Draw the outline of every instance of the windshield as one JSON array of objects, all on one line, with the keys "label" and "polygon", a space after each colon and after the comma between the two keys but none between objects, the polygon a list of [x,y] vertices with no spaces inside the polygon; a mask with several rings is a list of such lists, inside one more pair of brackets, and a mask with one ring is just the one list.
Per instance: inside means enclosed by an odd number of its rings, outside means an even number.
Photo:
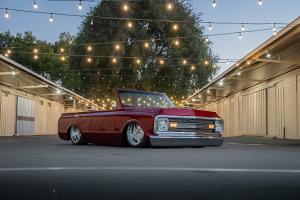
[{"label": "windshield", "polygon": [[142,91],[119,90],[118,92],[122,103],[124,106],[143,107],[160,107],[164,108],[175,107],[175,106],[172,102],[165,94],[161,93],[150,92]]}]

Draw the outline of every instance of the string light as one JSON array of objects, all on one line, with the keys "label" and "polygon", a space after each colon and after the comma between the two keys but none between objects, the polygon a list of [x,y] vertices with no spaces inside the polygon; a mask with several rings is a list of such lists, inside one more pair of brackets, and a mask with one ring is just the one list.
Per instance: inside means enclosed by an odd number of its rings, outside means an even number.
[{"label": "string light", "polygon": [[141,62],[141,60],[140,59],[136,59],[135,63],[138,64],[142,63]]},{"label": "string light", "polygon": [[223,86],[223,81],[222,79],[219,83],[219,86]]},{"label": "string light", "polygon": [[245,31],[245,27],[243,23],[241,25],[241,31]]},{"label": "string light", "polygon": [[271,57],[271,54],[268,52],[267,51],[266,57],[269,58]]},{"label": "string light", "polygon": [[61,56],[61,61],[65,61],[65,56]]},{"label": "string light", "polygon": [[49,23],[50,21],[52,24],[53,20],[53,15],[54,14],[50,13]]},{"label": "string light", "polygon": [[206,34],[205,40],[208,44],[209,41],[208,34],[207,36]]},{"label": "string light", "polygon": [[38,4],[37,6],[36,0],[34,0],[33,3],[33,7],[34,9],[38,9]]},{"label": "string light", "polygon": [[195,70],[195,66],[193,65],[191,65],[191,69],[192,71]]},{"label": "string light", "polygon": [[159,62],[160,65],[164,65],[165,63],[163,59],[160,59]]},{"label": "string light", "polygon": [[94,23],[93,18],[91,18],[90,24],[92,27]]},{"label": "string light", "polygon": [[207,61],[206,59],[204,62],[205,65],[208,65],[209,63],[208,59]]},{"label": "string light", "polygon": [[118,44],[115,45],[115,50],[118,50],[116,51],[120,50],[120,45]]},{"label": "string light", "polygon": [[150,45],[148,44],[150,43],[146,42],[144,44],[144,48],[148,49]]},{"label": "string light", "polygon": [[258,0],[258,4],[259,6],[263,5],[263,1],[262,0]]},{"label": "string light", "polygon": [[33,53],[38,53],[38,49],[36,48],[34,48],[33,51]]},{"label": "string light", "polygon": [[64,52],[64,48],[60,48],[60,52],[63,53]]},{"label": "string light", "polygon": [[273,24],[273,28],[272,31],[273,29],[273,34],[274,36],[277,35],[276,23]]},{"label": "string light", "polygon": [[87,51],[90,51],[88,52],[92,51],[92,46],[88,45],[90,46],[87,46]]},{"label": "string light", "polygon": [[92,62],[92,58],[90,57],[88,57],[87,60],[88,63],[91,63]]},{"label": "string light", "polygon": [[169,2],[169,4],[168,2],[166,7],[168,11],[174,10],[173,9],[173,4]]},{"label": "string light", "polygon": [[210,21],[209,24],[209,31],[212,31],[212,25]]},{"label": "string light", "polygon": [[217,5],[216,0],[213,0],[212,5],[212,6],[214,9]]},{"label": "string light", "polygon": [[237,76],[240,76],[241,74],[241,72],[237,72]]},{"label": "string light", "polygon": [[10,18],[9,17],[8,9],[6,7],[4,17],[6,18]]},{"label": "string light", "polygon": [[179,47],[180,43],[178,39],[177,38],[174,42],[174,45],[178,47]]},{"label": "string light", "polygon": [[130,30],[133,26],[132,22],[128,21],[130,22],[127,22],[127,26]]},{"label": "string light", "polygon": [[187,64],[187,60],[184,59],[182,62],[183,65],[186,65]]},{"label": "string light", "polygon": [[36,60],[40,57],[37,55],[35,55],[33,56],[34,60]]},{"label": "string light", "polygon": [[242,38],[242,32],[240,32],[239,35],[238,39],[239,38],[240,41]]},{"label": "string light", "polygon": [[112,58],[112,63],[115,64],[117,63],[117,59],[116,58]]},{"label": "string light", "polygon": [[176,31],[178,30],[178,24],[174,24],[173,26],[173,30]]},{"label": "string light", "polygon": [[124,9],[122,10],[126,12],[130,9],[129,8],[128,4],[124,4],[122,8]]},{"label": "string light", "polygon": [[9,54],[7,53],[3,54],[6,56],[4,57],[9,57]]},{"label": "string light", "polygon": [[7,51],[8,54],[11,54],[11,50],[9,48]]},{"label": "string light", "polygon": [[82,8],[82,0],[79,0],[78,6],[78,10],[82,10],[83,6]]}]

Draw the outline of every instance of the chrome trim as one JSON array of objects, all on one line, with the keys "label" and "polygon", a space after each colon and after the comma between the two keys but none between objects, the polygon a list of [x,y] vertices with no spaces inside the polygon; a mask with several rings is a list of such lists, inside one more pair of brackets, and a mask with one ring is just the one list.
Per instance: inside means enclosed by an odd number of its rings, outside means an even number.
[{"label": "chrome trim", "polygon": [[223,143],[224,139],[221,137],[213,137],[209,136],[205,137],[198,136],[200,137],[167,137],[163,136],[153,135],[154,136],[150,136],[150,143],[152,146],[165,147],[192,147],[215,146],[221,146]]},{"label": "chrome trim", "polygon": [[[215,121],[219,120],[224,121],[220,118],[216,117],[206,117],[190,116],[185,116],[169,115],[156,115],[154,121],[154,133],[156,134],[160,134],[167,133],[170,131],[158,132],[157,129],[157,119],[160,118],[168,118],[168,119],[173,118],[182,119],[180,118],[187,119],[194,119],[207,120],[211,120]],[[187,133],[185,132],[177,132],[180,133]],[[197,133],[195,132],[187,132],[190,133]],[[220,133],[221,134],[224,132]]]}]

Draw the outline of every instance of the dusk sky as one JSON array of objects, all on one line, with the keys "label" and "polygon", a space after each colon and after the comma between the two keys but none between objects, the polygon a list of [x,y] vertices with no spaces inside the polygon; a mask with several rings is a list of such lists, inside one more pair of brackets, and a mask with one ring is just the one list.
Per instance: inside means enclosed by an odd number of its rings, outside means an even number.
[{"label": "dusk sky", "polygon": [[[203,13],[202,18],[203,21],[232,22],[268,22],[272,23],[277,22],[289,23],[295,19],[300,15],[300,0],[263,0],[263,5],[259,6],[256,0],[217,0],[217,7],[213,9],[211,0],[191,0],[193,12],[199,12]],[[32,31],[34,35],[40,39],[52,42],[57,40],[59,33],[67,31],[74,35],[78,32],[78,28],[82,19],[78,17],[73,17],[55,16],[53,24],[48,22],[49,16],[27,13],[10,12],[10,18],[6,20],[3,16],[4,14],[3,10],[0,19],[0,32],[9,31],[14,34],[18,32]],[[238,39],[238,34],[226,36],[215,36],[209,38],[213,43],[212,47],[215,54],[223,58],[238,59],[244,56],[268,38],[272,36],[272,30],[253,33],[244,33],[242,41]],[[98,3],[94,2],[83,1],[83,8],[80,12],[77,8],[78,1],[56,1],[36,0],[38,7],[38,11],[59,12],[77,14],[84,14],[88,11],[90,7]],[[33,0],[0,0],[0,7],[5,8],[12,8],[29,10],[33,10]],[[206,34],[224,33],[231,32],[240,31],[241,25],[214,25],[212,32],[206,28]],[[244,27],[248,30],[271,28],[274,26],[272,25],[249,26]],[[220,73],[231,66],[223,63]]]}]

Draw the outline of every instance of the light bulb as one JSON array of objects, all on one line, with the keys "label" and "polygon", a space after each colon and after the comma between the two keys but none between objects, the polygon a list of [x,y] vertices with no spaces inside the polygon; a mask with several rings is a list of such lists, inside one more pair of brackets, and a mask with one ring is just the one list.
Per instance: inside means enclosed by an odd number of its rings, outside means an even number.
[{"label": "light bulb", "polygon": [[208,65],[209,63],[208,59],[207,61],[206,59],[204,62],[205,65]]},{"label": "light bulb", "polygon": [[115,58],[113,58],[112,61],[113,64],[117,63],[117,59]]},{"label": "light bulb", "polygon": [[243,22],[241,25],[241,31],[245,31],[245,28]]},{"label": "light bulb", "polygon": [[34,53],[38,53],[38,49],[36,48],[34,48],[33,51]]},{"label": "light bulb", "polygon": [[35,61],[36,60],[39,58],[38,55],[34,55],[33,57]]},{"label": "light bulb", "polygon": [[120,45],[118,44],[116,44],[115,47],[116,50],[120,50]]},{"label": "light bulb", "polygon": [[188,64],[187,63],[187,60],[183,60],[182,63],[184,65]]},{"label": "light bulb", "polygon": [[214,9],[217,5],[216,0],[213,0],[212,5],[212,6]]},{"label": "light bulb", "polygon": [[127,12],[129,10],[129,6],[126,4],[124,4],[123,7],[123,11]]},{"label": "light bulb", "polygon": [[51,13],[50,15],[49,22],[53,22],[53,14]]},{"label": "light bulb", "polygon": [[191,65],[191,70],[195,70],[195,66],[193,65]]},{"label": "light bulb", "polygon": [[65,61],[65,56],[61,56],[61,61]]},{"label": "light bulb", "polygon": [[92,51],[92,46],[88,45],[90,46],[87,46],[87,51]]},{"label": "light bulb", "polygon": [[240,41],[242,38],[242,33],[240,31],[239,36]]},{"label": "light bulb", "polygon": [[178,25],[176,24],[173,25],[173,30],[176,31],[178,30]]},{"label": "light bulb", "polygon": [[5,15],[4,13],[5,18],[9,18],[9,15],[7,7],[5,10]]},{"label": "light bulb", "polygon": [[209,42],[209,39],[207,34],[205,40],[207,42]]},{"label": "light bulb", "polygon": [[92,27],[94,23],[93,18],[92,18],[90,22],[90,25],[92,25]]},{"label": "light bulb", "polygon": [[136,59],[136,64],[140,64],[141,62],[141,60],[140,59]]},{"label": "light bulb", "polygon": [[150,45],[148,44],[150,43],[146,42],[145,41],[144,46],[147,50],[148,49]]},{"label": "light bulb", "polygon": [[132,28],[133,26],[132,22],[128,22],[127,25],[128,28]]},{"label": "light bulb", "polygon": [[263,1],[262,0],[258,0],[258,4],[259,6],[263,5]]},{"label": "light bulb", "polygon": [[87,60],[88,63],[91,63],[92,62],[92,58],[90,57],[88,57]]},{"label": "light bulb", "polygon": [[212,31],[212,26],[210,21],[209,24],[209,31]]},{"label": "light bulb", "polygon": [[165,61],[164,63],[164,60],[160,59],[159,62],[160,65],[164,65]]},{"label": "light bulb", "polygon": [[268,52],[267,51],[266,57],[269,58],[271,57],[271,54]]},{"label": "light bulb", "polygon": [[83,6],[82,8],[82,0],[79,0],[78,6],[78,10],[82,10]]},{"label": "light bulb", "polygon": [[171,11],[173,8],[173,4],[172,3],[168,3],[166,7],[168,11]]},{"label": "light bulb", "polygon": [[179,40],[176,39],[174,42],[175,46],[179,46],[180,44]]},{"label": "light bulb", "polygon": [[35,0],[34,0],[33,4],[33,8],[36,9],[38,9],[38,6]]}]

